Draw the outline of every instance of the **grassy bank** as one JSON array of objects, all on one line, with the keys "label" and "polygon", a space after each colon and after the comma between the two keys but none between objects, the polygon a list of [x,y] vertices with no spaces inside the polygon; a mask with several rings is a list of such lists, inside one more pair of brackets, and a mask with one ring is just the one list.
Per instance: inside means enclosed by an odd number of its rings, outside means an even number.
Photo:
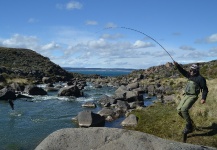
[{"label": "grassy bank", "polygon": [[[136,110],[131,113],[135,114],[139,119],[138,126],[134,128],[130,128],[131,130],[135,130],[155,135],[162,138],[182,142],[182,131],[185,126],[185,122],[177,115],[176,108],[178,101],[178,99],[172,103],[168,104],[160,104],[162,103],[155,104],[142,110]],[[200,104],[201,95],[195,105],[191,109],[190,113],[196,125],[201,130],[188,134],[187,144],[188,143],[216,147],[217,149],[217,93],[216,95],[217,88],[215,84],[217,83],[217,79],[207,80],[207,84],[209,89],[209,93],[207,99],[207,101],[204,105]]]}]

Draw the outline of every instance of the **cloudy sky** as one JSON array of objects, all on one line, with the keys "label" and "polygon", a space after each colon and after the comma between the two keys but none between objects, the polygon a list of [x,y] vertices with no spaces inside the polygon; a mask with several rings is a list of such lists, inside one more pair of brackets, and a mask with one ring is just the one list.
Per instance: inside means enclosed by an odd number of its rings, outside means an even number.
[{"label": "cloudy sky", "polygon": [[0,46],[5,47],[26,48],[34,50],[44,56],[49,57],[51,61],[63,67],[109,68],[126,68],[145,69],[152,66],[168,63],[173,61],[168,54],[169,53],[175,61],[183,64],[186,63],[216,60],[217,52],[217,13],[216,8],[217,4],[217,0],[76,0],[72,1],[68,0],[1,0],[0,5]]}]

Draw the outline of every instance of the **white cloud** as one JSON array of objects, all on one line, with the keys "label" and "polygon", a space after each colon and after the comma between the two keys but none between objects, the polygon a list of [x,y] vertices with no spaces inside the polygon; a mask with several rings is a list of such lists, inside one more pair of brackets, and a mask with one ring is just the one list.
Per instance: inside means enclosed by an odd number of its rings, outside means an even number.
[{"label": "white cloud", "polygon": [[180,49],[190,51],[194,51],[196,49],[190,46],[182,45],[184,46],[180,46]]},{"label": "white cloud", "polygon": [[197,43],[217,43],[217,33],[216,33],[214,34],[213,34],[205,38],[201,39],[198,39],[194,42]]},{"label": "white cloud", "polygon": [[108,23],[104,26],[107,28],[112,28],[117,27],[117,25],[111,22]]},{"label": "white cloud", "polygon": [[197,58],[195,59],[206,57],[204,56],[208,56],[204,53],[199,51],[195,51],[191,52],[186,54],[185,53],[183,57],[186,58],[190,58],[194,59]]},{"label": "white cloud", "polygon": [[105,40],[104,39],[100,39],[96,41],[92,41],[88,42],[88,47],[96,49],[102,49],[102,48],[106,49],[107,46],[108,48],[108,46]]},{"label": "white cloud", "polygon": [[43,50],[48,50],[60,48],[60,46],[54,42],[50,42],[52,43],[49,43],[45,45],[44,45],[40,48]]},{"label": "white cloud", "polygon": [[212,57],[216,57],[217,55],[217,47],[215,47],[211,49],[210,50],[208,53],[209,56]]},{"label": "white cloud", "polygon": [[140,40],[138,40],[133,44],[133,48],[142,48],[153,47],[154,45],[153,44],[149,42],[145,42]]},{"label": "white cloud", "polygon": [[50,50],[57,50],[61,48],[60,45],[54,42],[51,42],[47,44],[42,45],[39,41],[39,39],[35,36],[27,36],[18,34],[14,34],[11,38],[7,39],[1,39],[0,44],[1,45],[4,47],[20,48],[24,48],[33,50],[39,53],[44,56],[46,56],[50,58],[56,55],[57,51],[47,51]]},{"label": "white cloud", "polygon": [[63,9],[64,7],[64,5],[62,4],[56,4],[56,8],[59,9]]},{"label": "white cloud", "polygon": [[37,47],[37,43],[38,41],[37,37],[33,36],[25,36],[18,34],[14,34],[11,38],[3,40],[2,41],[2,45],[7,47],[11,47],[26,48],[33,48]]},{"label": "white cloud", "polygon": [[28,23],[34,23],[38,22],[38,20],[34,18],[29,18],[28,21]]},{"label": "white cloud", "polygon": [[76,1],[72,1],[66,4],[66,9],[71,10],[76,9],[80,9],[84,6],[82,4]]},{"label": "white cloud", "polygon": [[162,51],[155,51],[150,54],[155,57],[160,57],[161,58],[165,56],[167,57],[168,55],[165,51],[161,50]]},{"label": "white cloud", "polygon": [[63,27],[54,27],[51,29],[53,40],[54,41],[58,41],[58,43],[61,43],[69,46],[74,45],[76,45],[78,43],[86,43],[86,42],[91,40],[98,34],[94,33],[84,32],[85,31],[78,30],[74,28],[66,26],[61,26]]},{"label": "white cloud", "polygon": [[118,34],[105,34],[101,35],[101,38],[106,39],[112,39],[112,40],[121,38],[125,37],[121,34],[117,33]]},{"label": "white cloud", "polygon": [[84,6],[82,4],[76,1],[71,1],[66,4],[56,4],[56,8],[61,9],[73,10],[76,9],[80,9]]},{"label": "white cloud", "polygon": [[[171,60],[165,51],[158,46],[156,46],[149,42],[141,40],[133,39],[129,39],[122,34],[103,34],[100,39],[96,34],[94,34],[82,31],[67,27],[58,28],[52,28],[53,34],[52,36],[53,38],[51,42],[44,43],[40,43],[41,40],[35,36],[28,36],[24,35],[16,34],[11,37],[7,39],[0,39],[1,45],[8,47],[15,47],[26,48],[31,49],[39,53],[44,56],[49,57],[51,61],[61,66],[82,67],[97,67],[138,68],[145,68],[147,67],[165,63]],[[201,61],[205,56],[203,51],[181,51],[177,49],[176,54],[173,55],[174,57],[179,58],[180,62],[185,61],[192,61],[200,59]],[[216,48],[213,48],[209,53],[213,55],[216,55]],[[185,49],[190,49],[191,47],[186,46]],[[183,57],[177,57],[181,55]]]},{"label": "white cloud", "polygon": [[86,25],[98,25],[98,22],[97,21],[89,20],[87,22],[86,20]]},{"label": "white cloud", "polygon": [[217,34],[212,34],[212,35],[206,38],[206,41],[209,43],[213,43],[217,42]]}]

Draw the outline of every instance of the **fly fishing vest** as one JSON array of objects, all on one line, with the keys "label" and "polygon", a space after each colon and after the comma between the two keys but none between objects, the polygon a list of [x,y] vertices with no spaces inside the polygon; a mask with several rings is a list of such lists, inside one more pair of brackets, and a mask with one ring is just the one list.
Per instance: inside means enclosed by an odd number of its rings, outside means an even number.
[{"label": "fly fishing vest", "polygon": [[188,81],[186,87],[184,92],[185,92],[186,95],[198,95],[200,93],[200,89],[198,84],[193,81],[189,80]]}]

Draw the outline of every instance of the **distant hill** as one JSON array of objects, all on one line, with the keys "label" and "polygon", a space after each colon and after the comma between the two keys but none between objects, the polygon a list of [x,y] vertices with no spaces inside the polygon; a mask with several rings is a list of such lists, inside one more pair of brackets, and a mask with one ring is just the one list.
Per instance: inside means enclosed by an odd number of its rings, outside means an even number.
[{"label": "distant hill", "polygon": [[39,54],[32,50],[28,49],[14,48],[10,48],[0,47],[0,75],[1,73],[4,77],[15,78],[26,78],[34,80],[40,80],[44,77],[51,77],[55,79],[59,78],[59,80],[68,78],[72,77],[72,74],[71,74],[62,68],[51,61],[50,61],[48,57],[45,57]]},{"label": "distant hill", "polygon": [[[62,81],[70,79],[74,76],[83,77],[79,74],[66,71],[67,68],[62,68],[54,63],[47,57],[41,55],[32,50],[28,49],[14,48],[10,48],[0,47],[0,81],[2,76],[5,78],[24,78],[32,80],[36,80],[40,81],[44,77],[51,77],[55,81]],[[154,78],[165,78],[175,76],[180,76],[180,74],[174,67],[172,63],[167,63],[164,65],[154,66],[147,69],[134,70],[127,76],[132,77],[138,76],[140,74]],[[201,69],[200,70],[201,74],[208,79],[217,78],[217,60],[212,60],[214,61],[199,63]],[[181,65],[185,68],[189,68],[190,64]]]},{"label": "distant hill", "polygon": [[[178,70],[174,68],[173,64],[168,62],[164,65],[154,66],[147,69],[142,69],[133,71],[132,73],[127,76],[132,76],[134,77],[138,75],[139,74],[145,75],[154,78],[161,78],[174,77],[181,76],[181,75],[178,71]],[[217,60],[213,60],[213,61],[198,63],[200,67],[200,74],[204,76],[204,77],[208,79],[212,79],[217,78]],[[190,67],[193,63],[189,64],[179,64],[181,65],[187,70],[189,70]]]}]

